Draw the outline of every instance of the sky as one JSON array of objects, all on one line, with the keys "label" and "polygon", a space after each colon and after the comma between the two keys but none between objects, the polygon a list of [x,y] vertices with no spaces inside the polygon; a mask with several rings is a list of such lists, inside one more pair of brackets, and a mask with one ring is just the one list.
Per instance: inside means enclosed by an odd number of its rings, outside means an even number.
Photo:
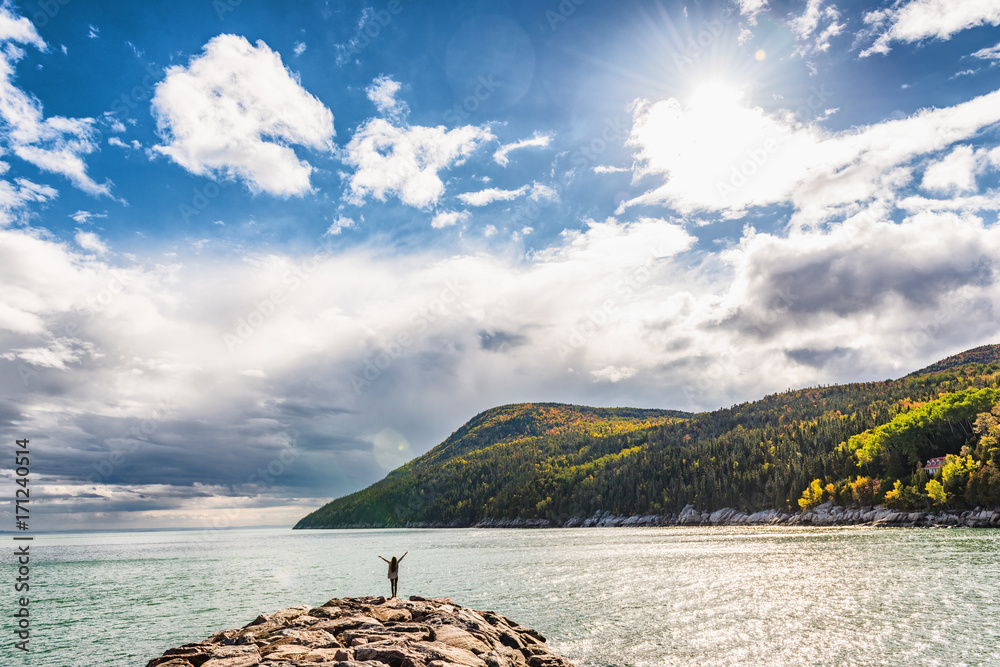
[{"label": "sky", "polygon": [[[497,405],[532,401],[699,410],[713,410],[791,388],[900,377],[948,355],[999,339],[1000,0],[794,1],[539,0],[482,2],[209,0],[129,3],[9,0],[0,5],[0,438],[30,438],[33,530],[56,530],[287,525],[333,498],[361,489],[434,446],[476,414]],[[13,488],[13,448],[0,466],[5,488]],[[12,508],[5,507],[0,528],[13,529]]]}]

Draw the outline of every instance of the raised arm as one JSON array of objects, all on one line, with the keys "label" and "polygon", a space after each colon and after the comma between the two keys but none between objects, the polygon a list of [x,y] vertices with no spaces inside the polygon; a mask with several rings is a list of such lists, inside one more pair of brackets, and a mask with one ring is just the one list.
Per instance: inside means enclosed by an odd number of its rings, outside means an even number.
[{"label": "raised arm", "polygon": [[401,562],[406,555],[407,555],[408,551],[406,552],[404,552],[403,556],[400,557],[397,562]]},{"label": "raised arm", "polygon": [[383,557],[379,556],[378,556],[379,558],[388,564],[390,564],[390,561],[389,561]]}]

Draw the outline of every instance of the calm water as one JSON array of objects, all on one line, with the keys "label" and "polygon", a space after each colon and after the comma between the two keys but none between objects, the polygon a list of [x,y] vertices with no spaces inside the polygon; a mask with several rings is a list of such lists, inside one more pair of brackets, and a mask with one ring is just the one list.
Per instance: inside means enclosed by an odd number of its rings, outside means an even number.
[{"label": "calm water", "polygon": [[[200,532],[38,536],[33,544],[33,651],[29,658],[14,650],[9,613],[5,608],[1,663],[51,667],[140,667],[167,648],[204,638],[216,630],[242,626],[258,615],[302,603],[318,605],[333,597],[388,593],[383,563],[376,557],[411,552],[401,567],[400,594],[450,597],[464,606],[496,610],[544,633],[552,646],[584,667],[611,665],[1000,665],[1000,531],[970,530],[715,528],[661,528],[655,529],[297,531],[282,529]],[[12,572],[8,556],[3,571]]]}]

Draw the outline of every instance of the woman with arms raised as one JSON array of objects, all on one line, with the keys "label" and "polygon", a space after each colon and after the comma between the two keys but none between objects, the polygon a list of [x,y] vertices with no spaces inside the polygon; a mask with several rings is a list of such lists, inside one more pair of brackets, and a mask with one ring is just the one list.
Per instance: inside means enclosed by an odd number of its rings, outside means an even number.
[{"label": "woman with arms raised", "polygon": [[391,597],[395,598],[397,596],[398,570],[399,564],[408,553],[407,550],[398,560],[394,555],[390,561],[381,556],[378,557],[388,564],[388,578],[391,584]]}]

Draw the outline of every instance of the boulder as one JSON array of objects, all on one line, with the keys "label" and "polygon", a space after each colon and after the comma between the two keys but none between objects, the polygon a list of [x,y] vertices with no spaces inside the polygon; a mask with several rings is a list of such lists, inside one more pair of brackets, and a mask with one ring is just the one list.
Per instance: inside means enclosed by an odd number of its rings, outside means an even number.
[{"label": "boulder", "polygon": [[482,654],[487,653],[492,649],[487,644],[474,636],[464,629],[451,625],[442,625],[433,629],[433,634],[432,639],[437,642],[443,643],[451,646],[468,650],[476,654]]},{"label": "boulder", "polygon": [[295,643],[318,648],[339,648],[340,645],[335,636],[331,633],[325,630],[308,630],[296,628],[290,628],[279,631],[278,635],[289,638],[289,643]]},{"label": "boulder", "polygon": [[729,508],[723,508],[711,513],[709,518],[709,522],[714,525],[719,525],[724,523],[728,523],[732,516],[736,514],[736,510]]},{"label": "boulder", "polygon": [[694,509],[693,505],[688,504],[683,509],[678,520],[680,525],[700,525],[702,521],[702,517],[701,513]]},{"label": "boulder", "polygon": [[253,645],[248,646],[220,646],[218,649],[213,651],[212,656],[207,662],[203,663],[201,667],[254,667],[260,664],[262,657],[257,647]]}]

